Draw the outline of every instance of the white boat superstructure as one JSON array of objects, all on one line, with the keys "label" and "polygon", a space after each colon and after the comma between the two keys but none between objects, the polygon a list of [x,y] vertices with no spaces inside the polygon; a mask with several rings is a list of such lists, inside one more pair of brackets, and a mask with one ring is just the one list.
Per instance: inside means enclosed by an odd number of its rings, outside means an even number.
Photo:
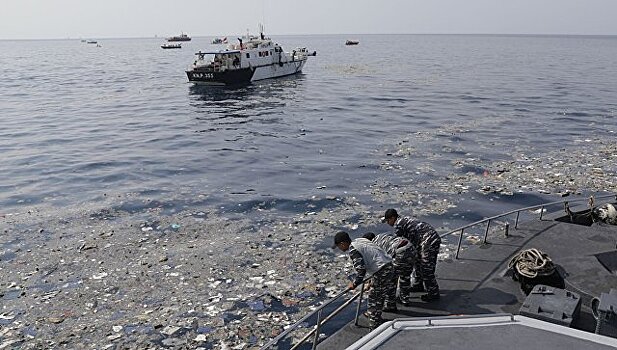
[{"label": "white boat superstructure", "polygon": [[252,36],[248,35],[238,39],[238,43],[229,45],[227,49],[223,50],[196,53],[196,58],[186,72],[190,82],[214,85],[225,85],[246,84],[254,81],[285,76],[300,73],[309,55],[306,48],[299,48],[290,52],[284,52],[283,48],[262,34],[258,36]]}]

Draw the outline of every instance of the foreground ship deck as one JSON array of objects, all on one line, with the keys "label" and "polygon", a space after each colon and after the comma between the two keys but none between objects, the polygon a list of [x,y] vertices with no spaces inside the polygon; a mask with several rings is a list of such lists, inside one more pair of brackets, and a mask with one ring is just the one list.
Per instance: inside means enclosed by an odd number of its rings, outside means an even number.
[{"label": "foreground ship deck", "polygon": [[[442,235],[454,234],[459,237],[454,256],[438,263],[436,275],[441,289],[441,299],[428,303],[421,301],[419,292],[411,304],[404,306],[399,303],[397,313],[383,313],[383,318],[388,322],[369,334],[368,320],[360,315],[363,290],[351,292],[343,291],[308,314],[262,347],[266,349],[275,346],[282,348],[308,348],[306,341],[313,342],[313,349],[376,349],[409,348],[461,349],[460,341],[475,339],[475,332],[484,339],[467,348],[487,349],[498,348],[494,344],[507,345],[514,348],[527,348],[522,343],[508,344],[502,341],[503,334],[514,337],[536,337],[543,341],[537,345],[547,349],[556,349],[561,347],[542,346],[543,342],[554,344],[581,342],[581,348],[617,348],[617,294],[607,294],[617,292],[617,226],[592,221],[609,212],[613,211],[605,221],[616,223],[614,208],[599,210],[591,197],[590,202],[591,208],[580,206],[571,212],[569,203],[582,203],[585,199],[566,200],[518,209],[475,222]],[[539,249],[550,257],[564,282],[566,291],[558,288],[534,290],[529,298],[521,289],[520,283],[514,280],[508,265],[511,259],[522,251],[531,248]],[[465,231],[474,233],[476,244],[463,245]],[[308,321],[309,332],[291,339],[290,334],[305,327]],[[518,315],[522,305],[531,301],[534,308],[525,308],[528,318]],[[564,216],[563,211],[545,215],[546,207],[555,211],[555,205],[564,208],[568,214]],[[596,197],[606,203],[617,199],[613,194]],[[607,322],[597,322],[592,310],[592,299],[601,319]],[[613,310],[600,314],[598,303]],[[518,217],[530,215],[533,219],[521,222]],[[417,331],[423,328],[432,330],[423,332],[422,340]],[[352,322],[354,310],[348,307],[355,301],[355,318]],[[614,338],[593,334],[597,330]],[[436,323],[450,323],[439,330]],[[601,323],[602,332],[595,327]],[[450,340],[455,335],[458,340]],[[494,321],[499,317],[506,319]]]},{"label": "foreground ship deck", "polygon": [[441,318],[397,320],[384,325],[375,331],[372,337],[358,341],[348,349],[352,350],[371,349],[377,348],[384,350],[407,349],[446,349],[469,350],[489,350],[502,348],[506,346],[522,349],[532,349],[555,350],[567,349],[590,350],[613,349],[617,347],[617,339],[610,338],[547,323],[523,316],[503,315],[489,315],[474,317],[447,317]]},{"label": "foreground ship deck", "polygon": [[[507,275],[509,259],[522,249],[537,248],[549,255],[565,279],[566,289],[580,294],[582,302],[580,317],[571,327],[589,332],[594,332],[596,322],[592,314],[590,306],[591,298],[617,287],[617,226],[601,225],[586,226],[556,221],[543,220],[520,224],[517,230],[510,230],[508,236],[490,236],[486,244],[472,246],[460,252],[459,258],[440,262],[437,268],[437,274],[442,298],[436,302],[426,303],[420,301],[418,293],[417,302],[408,307],[400,306],[397,314],[384,314],[384,318],[392,320],[398,318],[457,315],[473,315],[506,313],[517,314],[526,296],[520,291],[520,284]],[[357,327],[352,321],[336,333],[319,344],[318,349],[345,349],[369,333],[367,321],[361,317]],[[410,332],[397,334],[399,344],[417,344],[417,334]]]}]

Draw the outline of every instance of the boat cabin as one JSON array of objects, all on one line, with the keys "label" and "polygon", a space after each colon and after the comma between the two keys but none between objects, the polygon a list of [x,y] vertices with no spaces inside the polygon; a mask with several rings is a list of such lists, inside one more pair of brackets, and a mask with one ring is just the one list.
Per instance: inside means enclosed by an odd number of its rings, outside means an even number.
[{"label": "boat cabin", "polygon": [[196,55],[197,57],[193,64],[195,68],[199,68],[200,70],[216,72],[223,72],[229,70],[233,70],[243,68],[247,68],[242,66],[241,53],[238,49],[231,51],[203,52],[199,51]]}]

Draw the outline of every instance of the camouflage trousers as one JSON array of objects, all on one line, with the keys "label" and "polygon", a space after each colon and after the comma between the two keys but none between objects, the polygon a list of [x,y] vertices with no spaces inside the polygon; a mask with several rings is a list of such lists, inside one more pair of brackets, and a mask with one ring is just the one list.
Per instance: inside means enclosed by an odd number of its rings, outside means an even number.
[{"label": "camouflage trousers", "polygon": [[368,293],[368,310],[367,314],[369,321],[370,327],[374,328],[382,322],[381,315],[384,307],[389,308],[396,307],[396,277],[392,265],[388,263],[388,265],[376,273],[375,274],[372,279],[372,287]]},{"label": "camouflage trousers", "polygon": [[397,276],[400,290],[399,294],[403,299],[409,295],[411,287],[411,277],[417,258],[417,251],[410,242],[408,245],[396,251],[396,253],[392,263],[396,276]]},{"label": "camouflage trousers", "polygon": [[436,238],[428,240],[422,243],[420,247],[418,263],[415,267],[413,273],[414,281],[414,285],[417,285],[423,282],[425,291],[430,295],[435,295],[439,294],[439,287],[435,276],[436,264],[441,242],[441,238],[437,235]]}]

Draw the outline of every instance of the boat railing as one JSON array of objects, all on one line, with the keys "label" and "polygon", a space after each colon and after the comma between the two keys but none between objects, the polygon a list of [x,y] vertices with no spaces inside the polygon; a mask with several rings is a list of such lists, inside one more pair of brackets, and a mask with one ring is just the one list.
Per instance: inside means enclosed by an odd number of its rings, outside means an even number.
[{"label": "boat railing", "polygon": [[[310,331],[306,334],[295,344],[289,350],[295,350],[301,346],[313,336],[312,349],[315,349],[319,343],[320,331],[325,323],[329,321],[346,308],[358,298],[354,323],[357,327],[362,303],[365,290],[365,285],[372,277],[372,276],[365,279],[360,285],[360,291],[355,293],[338,307],[326,316],[324,314],[325,308],[342,299],[352,289],[346,289],[340,292],[308,314],[304,316],[261,347],[261,350],[265,350],[275,346],[284,339],[291,333],[301,328],[307,328],[302,324],[316,315],[317,321]],[[543,220],[546,208],[558,205],[562,205],[567,209],[570,203],[576,203],[588,201],[591,211],[597,204],[608,202],[609,198],[617,200],[617,194],[609,194],[611,195],[594,196],[587,198],[574,199],[551,202],[535,205],[513,210],[477,221],[449,231],[439,236],[443,238],[460,231],[455,258],[458,259],[465,230],[486,223],[486,227],[484,236],[483,243],[487,243],[487,238],[491,224],[495,220],[510,216],[516,215],[515,224],[514,228],[517,229],[520,216],[520,213],[539,209],[539,220]],[[507,236],[509,228],[509,224],[505,223],[505,230]]]},{"label": "boat railing", "polygon": [[[593,197],[565,200],[550,202],[526,207],[513,210],[480,220],[449,231],[439,236],[443,238],[453,234],[459,232],[459,236],[455,256],[456,259],[458,259],[465,230],[486,223],[486,226],[482,243],[486,243],[492,222],[498,219],[505,218],[516,214],[515,224],[514,229],[518,228],[519,219],[522,212],[537,210],[539,215],[539,220],[543,220],[544,214],[548,207],[559,205],[564,206],[564,210],[568,210],[570,203],[588,202],[590,210],[594,209],[598,203],[603,203],[597,201],[605,200],[611,198],[617,200],[617,194],[611,194]],[[506,222],[504,226],[505,235],[508,235],[509,227],[509,223]]]},{"label": "boat railing", "polygon": [[317,319],[315,326],[296,343],[289,350],[294,350],[301,346],[313,336],[312,349],[316,349],[319,342],[320,331],[322,326],[333,318],[348,306],[355,300],[360,298],[356,309],[355,322],[357,325],[361,308],[361,302],[365,287],[366,282],[370,281],[373,276],[368,276],[360,285],[360,291],[355,293],[351,297],[330,313],[324,316],[325,308],[339,300],[341,300],[349,291],[356,290],[348,288],[340,292],[311,312],[301,318],[259,349],[266,350],[276,345],[294,331],[302,327],[303,323],[312,317],[316,315]]}]

